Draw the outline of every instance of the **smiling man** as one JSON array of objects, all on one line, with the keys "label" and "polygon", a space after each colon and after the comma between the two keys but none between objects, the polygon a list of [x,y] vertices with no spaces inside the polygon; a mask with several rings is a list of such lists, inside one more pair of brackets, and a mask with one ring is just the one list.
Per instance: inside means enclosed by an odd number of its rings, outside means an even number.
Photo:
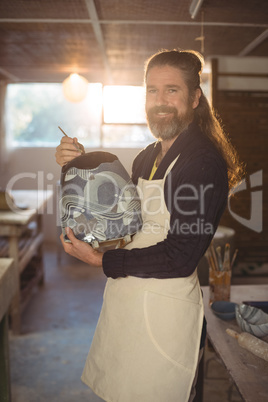
[{"label": "smiling man", "polygon": [[[240,178],[241,170],[233,148],[225,136],[200,87],[200,76],[203,64],[201,56],[194,51],[160,51],[147,61],[145,73],[146,97],[146,110],[149,128],[157,140],[139,153],[133,163],[132,180],[137,186],[141,199],[143,226],[124,249],[111,250],[104,253],[94,250],[87,244],[76,239],[70,230],[68,237],[72,243],[63,243],[65,251],[89,264],[101,267],[108,278],[100,317],[81,379],[93,389],[95,393],[107,401],[120,402],[187,402],[193,400],[195,379],[199,360],[203,350],[205,331],[203,305],[196,267],[210,243],[226,205],[229,190]],[[72,139],[64,137],[56,152],[57,162],[62,166],[77,155]]]},{"label": "smiling man", "polygon": [[182,75],[182,72],[176,68],[167,65],[162,67],[154,67],[148,72],[146,84],[147,93],[146,100],[146,110],[149,128],[155,137],[162,140],[173,140],[183,131],[184,131],[193,119],[193,110],[198,104],[201,93],[200,89],[197,89],[194,95],[194,100],[189,98],[189,92]]}]

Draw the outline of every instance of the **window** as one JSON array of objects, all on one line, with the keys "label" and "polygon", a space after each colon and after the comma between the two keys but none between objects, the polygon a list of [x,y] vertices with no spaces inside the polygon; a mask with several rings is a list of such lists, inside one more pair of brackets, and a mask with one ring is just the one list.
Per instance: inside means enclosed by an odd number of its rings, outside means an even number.
[{"label": "window", "polygon": [[145,107],[145,92],[143,87],[131,86],[105,86],[103,92],[103,120],[102,133],[103,145],[107,147],[142,147],[153,141],[152,136],[146,124]]},{"label": "window", "polygon": [[102,112],[102,84],[89,84],[88,95],[84,101],[76,104],[65,100],[62,90],[61,84],[41,84],[8,84],[6,109],[7,111],[7,132],[9,139],[9,143],[13,146],[54,146],[58,143],[62,135],[57,126],[61,126],[66,133],[72,137],[77,136],[81,141],[85,140],[86,144],[93,147],[100,145],[100,137],[99,133],[100,129]]},{"label": "window", "polygon": [[144,109],[145,101],[145,92],[143,87],[127,86],[105,86],[103,92],[104,119],[104,123],[123,124],[146,124],[145,107]]},{"label": "window", "polygon": [[8,143],[12,147],[38,147],[42,146],[53,147],[58,144],[62,135],[58,128],[59,125],[71,137],[77,137],[81,143],[87,147],[143,147],[153,140],[147,127],[144,109],[144,92],[143,87],[128,87],[108,86],[103,88],[101,83],[89,84],[88,94],[84,101],[77,103],[71,103],[64,98],[61,84],[28,83],[26,84],[9,84],[7,90],[6,113],[6,120]]}]

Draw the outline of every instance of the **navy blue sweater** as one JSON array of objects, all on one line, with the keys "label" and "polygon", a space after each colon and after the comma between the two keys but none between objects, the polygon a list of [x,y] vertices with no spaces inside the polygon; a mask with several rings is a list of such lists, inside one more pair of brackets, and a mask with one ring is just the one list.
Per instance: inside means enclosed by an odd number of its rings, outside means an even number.
[{"label": "navy blue sweater", "polygon": [[[152,180],[163,178],[168,167],[175,158],[180,155],[177,161],[166,179],[164,191],[165,201],[170,214],[170,229],[166,239],[152,246],[138,249],[127,250],[123,249],[111,250],[104,253],[103,262],[103,269],[106,276],[114,278],[130,276],[136,276],[146,278],[172,278],[185,277],[191,275],[208,247],[216,230],[227,203],[228,191],[228,181],[226,163],[213,144],[201,131],[198,125],[194,122],[189,125],[188,129],[179,135],[161,162]],[[161,145],[158,141],[147,147],[138,154],[133,163],[132,180],[136,184],[139,177],[148,179],[150,175],[155,159],[160,150]]]}]

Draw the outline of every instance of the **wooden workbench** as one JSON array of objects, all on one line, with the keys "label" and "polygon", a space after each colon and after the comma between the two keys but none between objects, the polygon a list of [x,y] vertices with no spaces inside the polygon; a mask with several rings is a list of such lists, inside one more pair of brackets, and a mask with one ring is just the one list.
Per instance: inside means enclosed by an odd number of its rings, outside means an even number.
[{"label": "wooden workbench", "polygon": [[[207,335],[214,349],[224,364],[228,372],[235,384],[244,401],[249,402],[264,402],[268,401],[268,362],[262,359],[257,357],[247,350],[240,347],[236,339],[229,336],[226,332],[226,328],[230,328],[240,333],[241,331],[238,326],[235,319],[230,321],[224,321],[220,319],[214,314],[209,306],[209,287],[203,287],[205,314],[207,321]],[[268,301],[268,284],[264,285],[241,285],[231,286],[231,301],[238,303],[245,301]]]},{"label": "wooden workbench", "polygon": [[0,374],[0,401],[5,402],[11,401],[10,384],[9,354],[8,335],[8,309],[12,299],[16,292],[17,288],[16,272],[14,268],[13,260],[9,259],[1,258],[0,261]]},{"label": "wooden workbench", "polygon": [[[16,204],[20,205],[24,204],[28,209],[20,210],[0,211],[0,253],[1,257],[9,257],[13,259],[16,273],[17,287],[17,291],[12,301],[10,314],[11,316],[11,327],[14,333],[19,334],[21,327],[21,311],[28,301],[27,298],[22,302],[20,283],[20,276],[35,255],[38,262],[38,268],[35,276],[31,282],[32,287],[38,283],[42,283],[44,277],[42,259],[43,227],[42,218],[48,203],[52,199],[53,191],[29,190],[16,190],[11,192]],[[30,289],[27,293],[28,300],[30,296]]]}]

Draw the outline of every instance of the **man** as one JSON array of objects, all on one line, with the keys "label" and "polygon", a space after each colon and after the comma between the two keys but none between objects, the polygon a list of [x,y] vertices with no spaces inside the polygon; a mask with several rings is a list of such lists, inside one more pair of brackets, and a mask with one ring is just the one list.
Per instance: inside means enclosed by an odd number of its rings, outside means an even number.
[{"label": "man", "polygon": [[[149,128],[158,141],[150,145],[138,154],[133,163],[132,179],[138,188],[142,206],[143,227],[133,238],[132,242],[123,249],[111,250],[104,253],[94,250],[87,244],[76,239],[70,229],[68,236],[71,243],[62,243],[66,252],[89,264],[101,267],[108,278],[100,317],[82,377],[83,381],[105,400],[121,402],[186,402],[194,399],[193,385],[198,363],[204,343],[204,323],[202,297],[196,270],[197,265],[210,243],[226,205],[229,189],[239,177],[241,170],[236,161],[236,154],[224,135],[200,87],[200,76],[202,69],[202,58],[193,51],[161,51],[150,58],[145,70],[146,98],[146,111]],[[62,166],[76,155],[73,140],[64,137],[56,153],[57,162]]]}]

